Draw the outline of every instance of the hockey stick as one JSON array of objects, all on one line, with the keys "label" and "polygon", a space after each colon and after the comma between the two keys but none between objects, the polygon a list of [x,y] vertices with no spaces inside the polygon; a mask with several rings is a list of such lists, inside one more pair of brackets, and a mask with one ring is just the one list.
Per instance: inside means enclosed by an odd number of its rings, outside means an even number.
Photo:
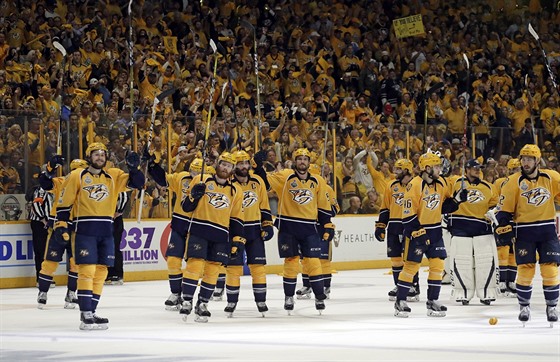
[{"label": "hockey stick", "polygon": [[550,64],[548,60],[546,52],[539,37],[539,36],[530,23],[528,25],[528,30],[538,43],[543,55],[547,69],[551,78],[554,87],[559,93],[560,91],[556,82],[554,74],[551,69]]},{"label": "hockey stick", "polygon": [[[461,183],[461,191],[465,188],[464,182],[465,172],[465,165],[466,161],[465,152],[467,144],[467,133],[468,121],[469,99],[469,93],[470,71],[470,64],[467,55],[463,52],[463,58],[466,64],[467,70],[466,96],[465,98],[466,104],[465,115],[464,128],[464,132],[462,141],[463,149],[463,153]],[[472,154],[473,158],[476,155]]]},{"label": "hockey stick", "polygon": [[207,121],[205,129],[205,134],[202,152],[203,157],[201,175],[200,181],[204,183],[204,175],[206,163],[207,153],[207,145],[209,134],[212,114],[212,110],[214,102],[214,97],[216,82],[216,74],[217,70],[218,56],[217,52],[218,48],[216,44],[213,39],[210,39],[210,45],[212,49],[214,55],[214,59],[213,76],[211,83],[210,98],[210,103],[208,113]]},{"label": "hockey stick", "polygon": [[[324,137],[322,161],[323,161],[321,167],[321,177],[325,178],[324,177],[324,164],[326,163],[327,143],[328,134],[329,128],[329,118],[331,102],[334,94],[334,90],[331,90],[330,83],[329,85],[329,97],[327,105],[326,119],[325,126],[325,133]],[[334,170],[334,164],[333,166],[333,172]]]},{"label": "hockey stick", "polygon": [[[254,64],[256,81],[257,101],[257,123],[255,126],[255,140],[256,142],[255,147],[257,151],[262,144],[261,131],[262,133],[262,126],[260,96],[259,67],[258,56],[256,34],[256,28],[252,24],[245,20],[241,19],[239,24],[244,27],[253,33],[254,53]],[[257,130],[257,126],[258,128],[258,133]]]},{"label": "hockey stick", "polygon": [[424,147],[426,147],[427,133],[427,122],[428,106],[428,102],[430,97],[432,93],[434,93],[438,91],[445,86],[443,82],[438,82],[428,89],[425,93],[423,97],[424,109]]},{"label": "hockey stick", "polygon": [[[64,84],[64,76],[66,61],[67,52],[64,47],[57,41],[53,41],[53,46],[61,53],[63,57],[62,68],[62,75],[59,81],[59,85],[62,81],[62,88]],[[61,101],[59,105],[60,106],[59,113],[59,122],[57,138],[57,154],[60,155],[62,154],[61,135],[62,131],[61,127],[62,101],[62,96],[63,90],[61,90]]]},{"label": "hockey stick", "polygon": [[528,102],[529,102],[528,106],[530,115],[531,125],[533,136],[534,144],[537,145],[537,137],[535,131],[533,116],[532,108],[533,100],[528,85],[529,84],[528,79],[528,75],[526,74],[524,78],[524,84],[527,92]]},{"label": "hockey stick", "polygon": [[133,45],[133,38],[132,15],[132,6],[133,0],[130,0],[128,5],[129,35],[128,43],[129,59],[129,73],[130,107],[130,115],[131,123],[134,123],[134,116],[133,118],[134,110],[134,91],[133,93],[134,85],[134,68]]},{"label": "hockey stick", "polygon": [[[151,119],[147,142],[145,148],[149,153],[150,146],[152,141],[153,135],[154,124],[156,115],[156,109],[157,105],[167,97],[171,95],[175,92],[176,88],[172,87],[157,95],[154,99],[152,107]],[[139,200],[140,204],[138,207],[137,222],[140,223],[142,214],[144,194],[145,192],[144,187],[140,192],[140,198]],[[148,162],[146,162],[144,171],[144,175],[146,175],[148,171]]]}]

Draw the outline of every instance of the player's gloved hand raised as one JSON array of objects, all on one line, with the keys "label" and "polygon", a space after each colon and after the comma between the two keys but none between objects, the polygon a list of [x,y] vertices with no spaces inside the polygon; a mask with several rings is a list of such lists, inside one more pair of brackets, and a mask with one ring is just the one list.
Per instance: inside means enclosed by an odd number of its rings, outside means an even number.
[{"label": "player's gloved hand raised", "polygon": [[262,150],[254,154],[253,159],[255,163],[257,168],[258,168],[262,167],[267,157],[267,152],[266,150]]},{"label": "player's gloved hand raised", "polygon": [[130,171],[131,170],[136,170],[140,164],[140,156],[135,152],[128,152],[125,158],[126,164]]},{"label": "player's gloved hand raised", "polygon": [[324,232],[322,236],[322,241],[329,242],[334,238],[335,230],[335,225],[332,223],[328,223],[324,225],[323,224]]},{"label": "player's gloved hand raised", "polygon": [[244,245],[245,245],[246,239],[243,238],[238,236],[234,236],[232,240],[232,245],[230,259],[235,259],[239,257],[242,253]]},{"label": "player's gloved hand raised", "polygon": [[429,239],[425,229],[423,228],[420,229],[411,233],[412,240],[416,246],[422,248],[422,250],[426,250],[427,248],[430,244],[430,239]]},{"label": "player's gloved hand raised", "polygon": [[60,241],[62,241],[66,242],[70,240],[70,239],[67,222],[63,221],[58,221],[56,222],[55,222],[53,231],[54,237]]},{"label": "player's gloved hand raised", "polygon": [[462,189],[458,191],[457,191],[454,196],[455,201],[459,204],[460,203],[467,201],[468,194],[468,190],[466,189]]},{"label": "player's gloved hand raised", "polygon": [[494,232],[496,237],[496,242],[498,246],[503,246],[510,245],[514,242],[513,241],[515,234],[514,234],[512,226],[510,224],[506,224],[508,225],[497,226]]},{"label": "player's gloved hand raised", "polygon": [[151,167],[154,163],[155,165],[155,158],[156,160],[155,154],[149,152],[147,145],[144,148],[143,153],[141,159],[142,162],[146,162],[148,166],[149,167]]},{"label": "player's gloved hand raised", "polygon": [[375,225],[375,229],[374,233],[375,237],[379,242],[383,242],[385,238],[386,224],[379,222],[378,221]]},{"label": "player's gloved hand raised", "polygon": [[51,173],[56,169],[64,164],[64,158],[60,155],[54,155],[49,161],[47,164],[47,170],[50,174]]},{"label": "player's gloved hand raised", "polygon": [[273,223],[272,221],[267,220],[262,222],[261,227],[262,228],[261,235],[263,241],[267,241],[271,239],[272,238],[274,234]]},{"label": "player's gloved hand raised", "polygon": [[194,185],[191,191],[191,194],[190,194],[193,200],[197,200],[201,198],[204,196],[206,188],[206,187],[205,183],[199,183],[195,185]]}]

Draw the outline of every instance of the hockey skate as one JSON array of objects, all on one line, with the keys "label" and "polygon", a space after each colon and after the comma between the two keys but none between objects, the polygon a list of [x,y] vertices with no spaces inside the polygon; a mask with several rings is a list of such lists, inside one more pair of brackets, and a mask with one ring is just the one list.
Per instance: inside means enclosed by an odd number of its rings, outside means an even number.
[{"label": "hockey skate", "polygon": [[79,329],[82,330],[104,330],[108,329],[108,319],[99,317],[94,314],[91,311],[81,312],[80,318],[81,322]]},{"label": "hockey skate", "polygon": [[420,299],[420,292],[415,286],[411,286],[408,293],[407,297],[407,301],[410,302],[418,302]]},{"label": "hockey skate", "polygon": [[285,296],[285,301],[284,308],[287,312],[289,316],[290,315],[294,308],[294,300],[293,296]]},{"label": "hockey skate", "polygon": [[124,283],[124,281],[122,277],[116,276],[112,276],[110,279],[111,285],[123,285]]},{"label": "hockey skate", "polygon": [[237,303],[233,302],[228,302],[225,308],[224,307],[224,312],[226,312],[226,316],[229,318],[233,317],[233,314],[236,308]]},{"label": "hockey skate", "polygon": [[509,295],[508,290],[506,282],[500,282],[498,287],[498,291],[499,295],[506,297]]},{"label": "hockey skate", "polygon": [[64,308],[67,309],[75,309],[78,304],[78,299],[75,291],[67,290],[67,292],[65,298],[65,303]]},{"label": "hockey skate", "polygon": [[305,287],[305,286],[300,289],[296,291],[297,300],[298,299],[310,299],[311,297],[312,289],[309,287]]},{"label": "hockey skate", "polygon": [[[523,306],[520,305],[520,312],[518,317],[519,321],[521,321],[523,325],[524,328],[527,321],[528,322],[530,319],[530,307],[529,305]],[[547,317],[548,319],[548,314]]]},{"label": "hockey skate", "polygon": [[188,300],[183,300],[183,301],[179,310],[179,312],[182,316],[183,321],[186,322],[189,314],[191,313],[192,309],[192,301]]},{"label": "hockey skate", "polygon": [[47,302],[47,293],[45,292],[41,292],[41,290],[38,294],[37,301],[38,305],[38,309],[44,309],[45,306]]},{"label": "hockey skate", "polygon": [[446,315],[447,307],[441,304],[439,301],[435,300],[428,300],[426,303],[427,311],[427,315],[433,317],[445,317]]},{"label": "hockey skate", "polygon": [[165,305],[165,309],[169,311],[178,311],[181,307],[182,299],[179,293],[172,293],[164,303]]},{"label": "hockey skate", "polygon": [[411,311],[411,308],[406,304],[408,303],[404,300],[397,301],[399,300],[397,300],[394,305],[395,310],[394,312],[394,316],[402,318],[408,318],[409,315]]},{"label": "hockey skate", "polygon": [[224,292],[224,288],[216,288],[214,291],[212,296],[210,300],[215,301],[222,301]]},{"label": "hockey skate", "polygon": [[316,310],[320,313],[318,314],[321,315],[323,310],[325,309],[325,304],[324,299],[322,300],[316,298],[315,301],[315,306]]},{"label": "hockey skate", "polygon": [[459,298],[455,300],[457,301],[455,302],[459,302],[463,304],[462,305],[466,306],[469,305],[470,301],[470,300],[463,298]]},{"label": "hockey skate", "polygon": [[484,305],[488,305],[486,306],[492,305],[490,304],[496,300],[494,299],[480,299],[480,303]]},{"label": "hockey skate", "polygon": [[507,295],[512,298],[517,298],[516,285],[516,284],[517,283],[509,281],[511,282],[507,282],[507,286],[508,292],[507,290]]},{"label": "hockey skate", "polygon": [[554,324],[554,323],[558,322],[558,318],[559,314],[557,307],[558,306],[547,306],[546,308],[547,320],[550,324],[550,327],[553,328]]},{"label": "hockey skate", "polygon": [[388,292],[389,300],[390,301],[396,301],[398,289],[399,288],[395,286],[392,290]]},{"label": "hockey skate", "polygon": [[324,294],[326,295],[326,299],[330,299],[330,294],[331,288],[329,287],[325,287],[324,290]]},{"label": "hockey skate", "polygon": [[264,318],[265,316],[265,314],[268,310],[268,306],[267,308],[266,302],[256,302],[257,307],[259,312],[261,313]]},{"label": "hockey skate", "polygon": [[195,307],[195,313],[196,317],[195,318],[195,322],[202,323],[207,323],[208,319],[211,315],[207,308],[207,303],[202,302],[198,301]]}]

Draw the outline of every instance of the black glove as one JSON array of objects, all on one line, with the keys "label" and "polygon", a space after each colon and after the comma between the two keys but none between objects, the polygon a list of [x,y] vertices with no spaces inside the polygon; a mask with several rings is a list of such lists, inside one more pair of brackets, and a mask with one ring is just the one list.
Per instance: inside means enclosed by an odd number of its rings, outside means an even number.
[{"label": "black glove", "polygon": [[137,169],[140,164],[140,156],[135,152],[128,152],[125,158],[126,164],[129,169],[130,170]]},{"label": "black glove", "polygon": [[459,204],[463,202],[467,201],[468,194],[468,190],[466,189],[461,189],[461,190],[456,192],[454,196],[454,200]]},{"label": "black glove", "polygon": [[143,152],[141,160],[142,162],[146,162],[148,166],[148,168],[151,168],[155,163],[155,158],[156,160],[155,154],[150,154],[150,153],[147,146],[145,146]]},{"label": "black glove", "polygon": [[195,185],[194,185],[192,189],[190,194],[193,200],[198,200],[204,196],[206,188],[206,187],[205,183],[199,183]]},{"label": "black glove", "polygon": [[242,253],[244,245],[245,245],[246,239],[242,238],[243,237],[235,236],[237,237],[233,237],[232,244],[230,259],[236,259]]},{"label": "black glove", "polygon": [[375,237],[379,242],[383,242],[385,238],[386,224],[379,222],[378,221],[375,225],[375,229],[374,233]]},{"label": "black glove", "polygon": [[64,158],[60,155],[53,155],[51,159],[47,164],[47,172],[50,173],[51,173],[60,166],[62,166],[64,163]]},{"label": "black glove", "polygon": [[263,221],[261,225],[262,229],[261,234],[263,241],[267,241],[271,239],[273,237],[274,233],[273,225],[272,221]]},{"label": "black glove", "polygon": [[328,223],[324,225],[323,224],[324,232],[322,236],[322,241],[329,242],[334,238],[335,229],[335,225],[332,223]]},{"label": "black glove", "polygon": [[58,221],[54,224],[53,235],[53,236],[57,241],[62,242],[68,242],[70,239],[67,222],[63,221]]},{"label": "black glove", "polygon": [[266,150],[262,150],[254,154],[253,158],[257,167],[259,168],[262,167],[267,158],[267,152]]},{"label": "black glove", "polygon": [[496,242],[498,246],[501,246],[512,245],[515,234],[514,234],[512,226],[509,224],[505,225],[504,225],[496,227],[495,231]]},{"label": "black glove", "polygon": [[411,235],[413,243],[424,251],[426,251],[428,246],[430,245],[430,241],[427,234],[425,229],[421,227],[421,229],[412,232]]}]

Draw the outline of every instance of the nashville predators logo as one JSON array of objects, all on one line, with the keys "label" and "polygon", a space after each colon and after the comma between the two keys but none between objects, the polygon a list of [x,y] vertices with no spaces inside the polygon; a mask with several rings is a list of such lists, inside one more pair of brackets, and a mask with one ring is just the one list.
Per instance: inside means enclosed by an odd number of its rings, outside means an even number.
[{"label": "nashville predators logo", "polygon": [[250,191],[244,191],[243,196],[243,202],[242,206],[243,208],[247,208],[257,203],[258,200],[257,195],[254,191],[248,190]]},{"label": "nashville predators logo", "polygon": [[282,249],[280,250],[287,251],[289,249],[289,245],[287,244],[281,244],[280,248]]},{"label": "nashville predators logo", "polygon": [[83,257],[87,256],[89,255],[89,251],[86,249],[82,249],[79,251],[79,255]]},{"label": "nashville predators logo", "polygon": [[98,184],[94,185],[88,186],[82,188],[89,193],[89,198],[94,200],[100,202],[106,199],[109,195],[109,191],[106,185],[102,184]]},{"label": "nashville predators logo", "polygon": [[404,195],[404,193],[402,192],[398,193],[396,193],[392,194],[393,199],[394,197],[395,203],[396,205],[401,206],[403,205]]},{"label": "nashville predators logo", "polygon": [[58,252],[53,250],[49,252],[50,256],[52,257],[56,257],[58,256]]},{"label": "nashville predators logo", "polygon": [[229,199],[224,195],[225,194],[208,192],[205,194],[209,196],[209,202],[214,208],[219,209],[225,209],[230,207],[230,203]]},{"label": "nashville predators logo", "polygon": [[519,249],[518,251],[518,255],[524,257],[522,256],[526,256],[528,255],[528,251],[525,249]]},{"label": "nashville predators logo", "polygon": [[418,248],[416,248],[414,252],[416,255],[422,255],[423,253],[422,249]]},{"label": "nashville predators logo", "polygon": [[484,194],[479,190],[468,190],[467,201],[472,204],[477,203],[478,203],[484,200]]},{"label": "nashville predators logo", "polygon": [[434,194],[430,194],[423,198],[421,199],[426,202],[426,207],[431,210],[433,210],[439,205],[440,201],[440,195],[436,193]]},{"label": "nashville predators logo", "polygon": [[292,195],[293,200],[300,205],[303,205],[307,204],[313,200],[313,196],[310,190],[304,189],[297,189],[293,190],[289,190]]},{"label": "nashville predators logo", "polygon": [[543,204],[548,200],[551,198],[550,192],[546,189],[541,187],[537,187],[521,194],[521,195],[527,199],[527,203],[534,206],[539,206]]}]

